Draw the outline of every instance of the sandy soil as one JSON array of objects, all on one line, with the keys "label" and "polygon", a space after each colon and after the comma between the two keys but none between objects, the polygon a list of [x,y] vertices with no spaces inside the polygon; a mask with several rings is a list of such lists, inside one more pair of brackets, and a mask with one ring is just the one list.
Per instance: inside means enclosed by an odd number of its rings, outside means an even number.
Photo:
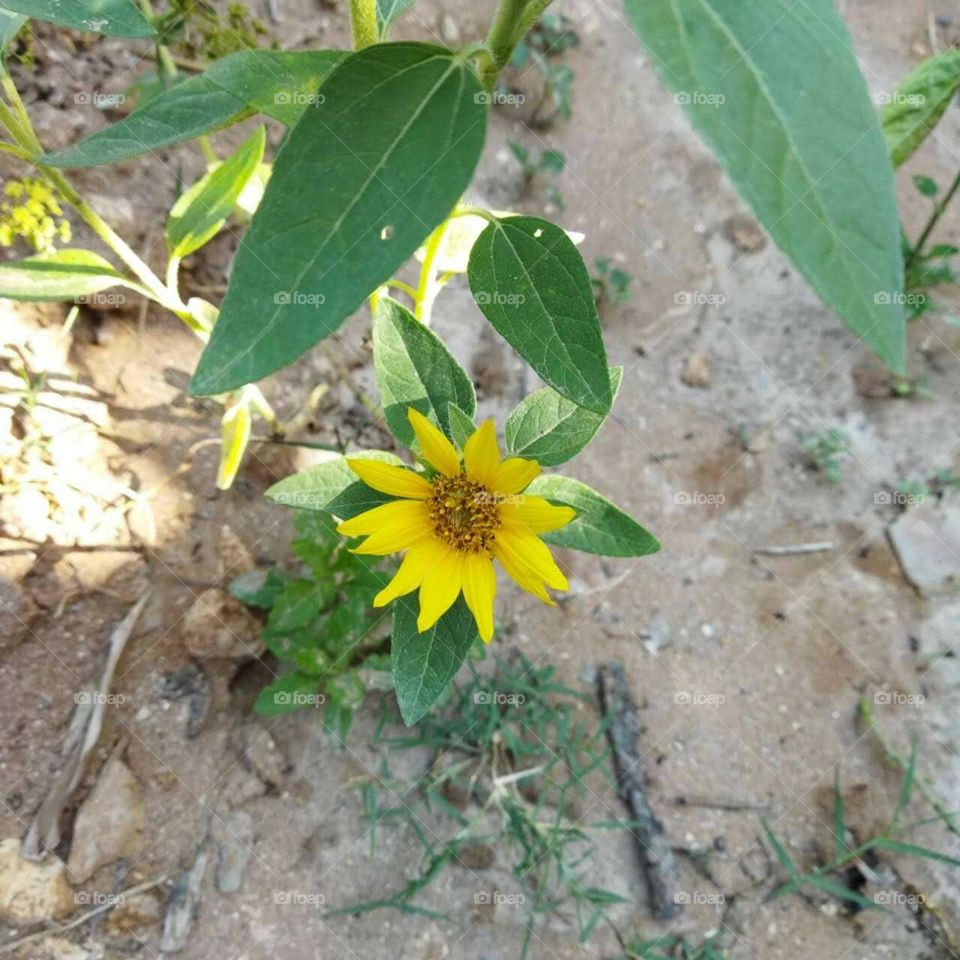
[{"label": "sandy soil", "polygon": [[[594,445],[568,471],[603,490],[660,536],[664,551],[639,563],[563,555],[575,589],[557,610],[503,589],[501,645],[556,662],[571,685],[605,657],[622,660],[642,712],[650,795],[681,858],[684,889],[695,903],[670,927],[649,920],[642,876],[631,849],[613,838],[600,840],[599,878],[631,901],[613,913],[623,931],[650,936],[676,929],[696,942],[723,923],[725,954],[733,960],[884,957],[908,960],[954,956],[960,913],[956,874],[925,861],[894,857],[876,865],[870,893],[895,892],[891,912],[850,915],[818,896],[763,902],[774,883],[760,840],[762,811],[802,866],[814,866],[831,846],[830,790],[839,769],[852,831],[862,841],[896,803],[899,780],[856,719],[857,702],[866,695],[898,751],[917,738],[920,770],[950,809],[960,807],[957,714],[960,678],[953,656],[960,610],[956,589],[923,597],[905,580],[886,538],[900,511],[887,495],[904,479],[956,467],[960,333],[940,311],[911,328],[911,368],[927,389],[912,399],[891,399],[870,357],[827,311],[771,244],[743,251],[730,238],[753,231],[747,212],[652,70],[614,3],[564,0],[581,43],[564,58],[576,70],[574,117],[545,131],[528,128],[522,107],[495,112],[475,193],[493,205],[543,212],[542,183],[525,192],[506,140],[564,151],[568,168],[556,180],[568,208],[549,214],[585,234],[584,255],[612,257],[635,277],[631,300],[603,310],[609,355],[626,370],[616,409]],[[284,892],[316,895],[332,908],[397,889],[417,868],[419,845],[405,830],[383,830],[372,854],[355,786],[379,770],[374,704],[362,711],[345,750],[333,746],[311,713],[268,720],[252,717],[249,705],[268,673],[249,662],[206,660],[211,705],[197,736],[187,736],[188,704],[165,693],[164,677],[193,663],[182,642],[182,618],[198,594],[249,566],[283,559],[291,518],[261,496],[271,481],[311,462],[309,452],[257,444],[232,491],[215,491],[218,409],[185,392],[200,346],[175,320],[131,302],[122,310],[83,314],[69,337],[60,337],[61,308],[3,305],[3,341],[28,346],[58,377],[59,410],[38,413],[53,438],[54,486],[5,496],[0,508],[0,574],[14,616],[0,642],[0,838],[20,837],[53,781],[77,690],[96,675],[112,629],[147,584],[154,592],[119,666],[101,740],[76,796],[81,802],[118,746],[141,788],[145,828],[135,851],[78,886],[88,897],[188,869],[205,837],[213,851],[238,809],[252,814],[255,840],[239,893],[220,893],[209,869],[184,959],[515,957],[522,935],[517,911],[474,912],[474,894],[509,883],[502,864],[447,873],[422,903],[460,919],[455,924],[385,912],[324,920],[316,906],[284,902]],[[121,43],[70,40],[46,29],[37,44],[39,70],[23,80],[44,143],[57,147],[107,122],[75,94],[120,91],[144,65]],[[75,175],[132,243],[160,265],[162,221],[180,169],[196,175],[202,159],[184,147]],[[930,2],[860,1],[843,8],[872,92],[884,93],[929,49],[928,14],[945,12]],[[490,334],[461,282],[441,295],[434,323],[476,378],[482,414],[502,417],[531,386],[516,358]],[[305,436],[380,448],[388,443],[318,349],[264,385],[282,417],[296,414],[318,382],[331,385]],[[104,915],[66,935],[80,957],[158,957],[159,909],[169,883],[135,933],[116,932]],[[955,108],[932,140],[898,177],[907,227],[914,231],[926,215],[908,180],[919,171],[947,180],[960,156],[960,113]],[[491,3],[421,1],[397,34],[465,41],[479,37]],[[345,10],[311,0],[282,0],[284,46],[345,44]],[[571,925],[555,919],[537,930],[532,958],[611,957],[618,947],[608,929],[580,946]],[[811,468],[799,438],[833,427],[849,432],[853,448],[835,485]],[[239,236],[230,229],[187,267],[187,290],[221,286]],[[331,344],[337,356],[371,392],[366,316],[357,316]],[[611,790],[593,784],[584,817],[620,814]],[[754,548],[823,541],[830,551],[798,556],[761,556]],[[957,838],[935,823],[914,839],[957,856]],[[696,388],[682,379],[692,354],[709,358],[709,382]],[[958,509],[956,490],[920,510]],[[518,72],[510,80],[534,97],[537,79]],[[942,240],[958,242],[957,213],[942,226]],[[69,854],[73,804],[60,853]],[[236,144],[244,133],[233,129],[216,140]],[[918,798],[911,813],[927,818],[931,809]]]}]

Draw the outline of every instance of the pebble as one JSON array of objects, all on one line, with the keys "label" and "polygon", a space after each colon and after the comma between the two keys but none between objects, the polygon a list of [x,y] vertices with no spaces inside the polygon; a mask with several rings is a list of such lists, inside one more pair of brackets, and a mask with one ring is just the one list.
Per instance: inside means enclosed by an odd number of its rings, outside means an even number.
[{"label": "pebble", "polygon": [[710,360],[708,354],[702,351],[691,354],[686,360],[684,369],[681,375],[681,380],[689,386],[697,388],[705,388],[709,386],[711,375]]},{"label": "pebble", "polygon": [[242,603],[231,596],[224,590],[217,588],[209,588],[199,595],[184,617],[182,629],[183,643],[188,652],[199,658],[247,659],[259,656],[264,650],[258,622]]},{"label": "pebble", "polygon": [[20,840],[15,838],[9,838],[0,842],[0,920],[13,926],[25,926],[57,919],[71,912],[75,908],[74,894],[66,879],[64,863],[51,854],[39,862],[20,858]]},{"label": "pebble", "polygon": [[222,825],[223,837],[219,849],[216,879],[218,889],[224,893],[234,893],[240,890],[244,872],[251,856],[254,839],[254,823],[251,814],[241,810],[233,810],[227,816]]},{"label": "pebble", "polygon": [[936,505],[926,505],[910,508],[888,527],[888,536],[905,577],[922,595],[929,596],[955,590],[960,586],[960,508],[947,503]]}]

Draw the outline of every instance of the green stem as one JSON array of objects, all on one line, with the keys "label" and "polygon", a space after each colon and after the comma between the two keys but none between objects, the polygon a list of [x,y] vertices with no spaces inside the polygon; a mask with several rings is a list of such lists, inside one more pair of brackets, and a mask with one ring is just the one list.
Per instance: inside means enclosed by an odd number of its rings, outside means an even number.
[{"label": "green stem", "polygon": [[433,303],[440,288],[436,275],[436,270],[434,264],[441,247],[442,242],[450,220],[446,220],[432,233],[427,242],[416,295],[415,308],[415,317],[429,327]]},{"label": "green stem", "polygon": [[[488,55],[485,61],[481,63],[480,79],[483,86],[489,92],[493,91],[500,73],[508,62],[515,46],[519,39],[518,32],[528,6],[528,0],[500,0],[486,39]],[[535,0],[537,6],[541,0]]]},{"label": "green stem", "polygon": [[926,243],[954,196],[960,189],[960,171],[958,171],[950,187],[941,201],[936,204],[932,213],[918,239],[906,259],[905,269],[908,270],[922,253]]},{"label": "green stem", "polygon": [[350,0],[351,27],[354,50],[359,50],[374,44],[378,41],[378,29],[376,0]]}]

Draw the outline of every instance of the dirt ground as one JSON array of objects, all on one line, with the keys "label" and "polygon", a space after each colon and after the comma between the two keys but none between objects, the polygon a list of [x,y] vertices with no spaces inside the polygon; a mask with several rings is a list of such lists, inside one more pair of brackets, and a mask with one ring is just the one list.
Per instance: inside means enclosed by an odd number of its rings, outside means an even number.
[{"label": "dirt ground", "polygon": [[[602,309],[610,361],[625,366],[618,403],[594,445],[564,470],[604,491],[661,538],[663,552],[639,561],[611,561],[569,552],[560,557],[574,588],[556,610],[504,586],[500,593],[501,646],[555,662],[568,683],[582,687],[593,663],[619,658],[642,710],[642,742],[651,799],[679,856],[688,909],[669,925],[650,920],[642,874],[632,848],[611,836],[598,840],[597,877],[630,901],[612,914],[629,936],[681,932],[694,944],[722,926],[724,955],[734,960],[960,957],[960,884],[950,867],[902,856],[869,864],[865,895],[886,897],[890,911],[850,914],[824,895],[765,900],[777,876],[760,838],[762,813],[803,868],[830,856],[833,776],[839,772],[852,834],[866,840],[896,803],[900,778],[856,716],[865,696],[895,750],[906,756],[917,738],[918,772],[948,809],[960,809],[960,672],[954,654],[960,611],[957,575],[922,591],[907,581],[888,540],[892,524],[939,557],[936,573],[960,573],[956,488],[904,509],[891,494],[903,480],[959,470],[960,328],[949,324],[951,290],[910,331],[911,369],[925,387],[911,398],[895,398],[872,360],[757,229],[721,171],[658,80],[614,1],[560,0],[581,42],[562,59],[576,71],[573,119],[532,130],[524,106],[495,110],[474,196],[492,206],[541,213],[549,206],[541,181],[526,187],[505,143],[563,150],[567,169],[554,179],[567,207],[547,214],[585,235],[584,256],[611,258],[634,277],[631,299]],[[269,672],[247,656],[256,636],[241,629],[237,656],[202,660],[202,694],[175,697],[169,676],[196,666],[183,641],[183,618],[201,591],[285,558],[292,518],[262,496],[269,483],[311,462],[311,451],[257,443],[232,490],[215,490],[219,408],[186,392],[200,343],[171,317],[132,300],[113,311],[83,311],[72,331],[62,335],[63,307],[2,304],[2,342],[23,347],[49,378],[34,416],[48,438],[46,454],[24,443],[10,405],[0,398],[0,455],[22,459],[24,482],[0,498],[0,839],[20,839],[54,780],[77,693],[99,674],[111,632],[148,585],[153,592],[116,671],[100,739],[69,808],[59,853],[70,859],[75,813],[112,755],[125,760],[143,822],[120,856],[73,885],[78,912],[136,884],[168,877],[119,922],[109,910],[59,937],[23,946],[21,958],[160,957],[160,919],[175,878],[251,823],[250,856],[238,892],[220,892],[212,863],[202,880],[196,917],[181,958],[512,958],[523,938],[519,910],[475,911],[476,893],[510,886],[504,863],[446,873],[421,904],[460,919],[451,923],[389,911],[324,919],[325,910],[394,891],[412,877],[420,858],[416,839],[403,829],[383,830],[372,853],[356,785],[378,775],[382,751],[370,743],[379,710],[368,703],[343,749],[332,743],[311,711],[265,720],[249,710]],[[77,94],[121,91],[146,65],[123,43],[73,37],[41,27],[35,72],[18,76],[45,145],[59,147],[109,121]],[[196,148],[184,147],[77,174],[74,179],[136,248],[161,267],[163,218],[181,170],[195,176],[203,165]],[[841,5],[872,93],[880,97],[957,25],[933,17],[958,11],[919,0],[859,0]],[[485,324],[461,280],[440,295],[434,324],[476,379],[481,415],[502,418],[535,383]],[[330,388],[301,434],[312,442],[390,446],[320,348],[263,386],[282,418],[294,417],[318,383]],[[947,182],[960,158],[960,112],[954,107],[930,142],[898,175],[905,224],[914,233],[928,212],[909,182],[918,171]],[[456,42],[479,39],[493,3],[420,1],[396,34]],[[346,8],[313,0],[282,0],[277,34],[285,47],[345,45]],[[619,946],[607,927],[581,945],[571,924],[557,917],[536,929],[531,958],[611,957]],[[232,228],[186,265],[186,291],[215,298],[239,238]],[[364,314],[330,342],[333,358],[373,393]],[[852,438],[838,484],[812,468],[802,438],[835,428]],[[613,791],[592,784],[584,818],[623,815]],[[935,822],[911,839],[960,857],[958,838]],[[821,552],[770,556],[757,548],[827,542]],[[516,70],[510,81],[535,100],[537,75]],[[942,242],[960,242],[956,212],[941,225]],[[919,795],[909,811],[915,820],[933,815]],[[232,130],[215,142],[237,144],[244,131]],[[10,927],[9,942],[35,928]]]}]

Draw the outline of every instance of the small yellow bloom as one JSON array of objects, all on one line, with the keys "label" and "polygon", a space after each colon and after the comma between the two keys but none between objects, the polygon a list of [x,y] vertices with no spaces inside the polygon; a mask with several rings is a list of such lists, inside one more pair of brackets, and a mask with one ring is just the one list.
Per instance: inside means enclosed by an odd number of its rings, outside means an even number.
[{"label": "small yellow bloom", "polygon": [[495,586],[494,558],[519,586],[551,605],[553,601],[546,589],[567,590],[568,583],[539,534],[565,527],[576,515],[572,507],[551,505],[546,499],[522,493],[541,471],[537,462],[520,458],[501,459],[492,419],[483,423],[465,443],[463,458],[440,430],[415,409],[408,408],[408,417],[421,447],[423,457],[437,472],[432,478],[406,468],[372,460],[348,459],[348,464],[367,486],[398,498],[341,523],[337,530],[345,536],[365,536],[356,553],[378,555],[407,551],[392,582],[375,597],[375,606],[382,606],[419,588],[420,610],[417,625],[421,632],[431,628],[462,593],[485,643],[492,639]]}]

